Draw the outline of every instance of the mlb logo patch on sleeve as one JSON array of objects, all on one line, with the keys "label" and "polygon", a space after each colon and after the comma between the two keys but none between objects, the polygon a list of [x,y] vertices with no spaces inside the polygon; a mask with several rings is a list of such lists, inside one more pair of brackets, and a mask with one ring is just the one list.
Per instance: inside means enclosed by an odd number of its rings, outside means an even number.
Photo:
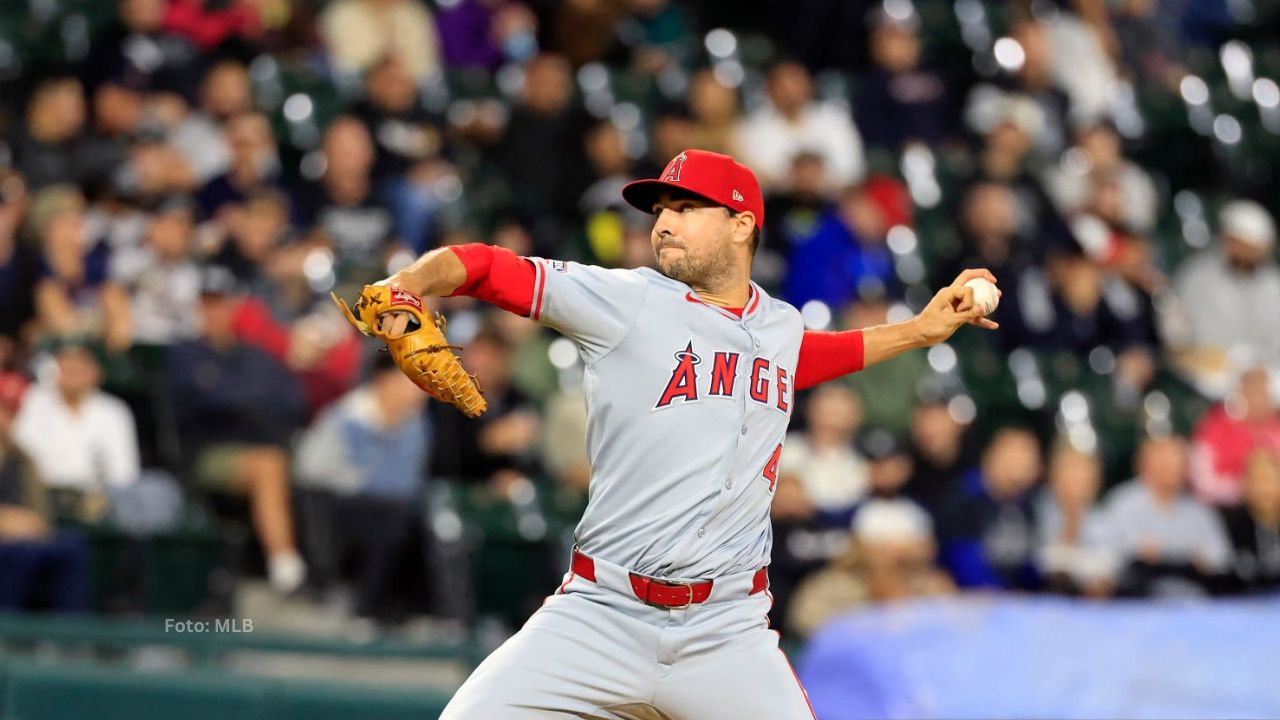
[{"label": "mlb logo patch on sleeve", "polygon": [[549,263],[552,269],[559,272],[564,273],[568,273],[568,268],[564,261],[560,260],[550,260]]}]

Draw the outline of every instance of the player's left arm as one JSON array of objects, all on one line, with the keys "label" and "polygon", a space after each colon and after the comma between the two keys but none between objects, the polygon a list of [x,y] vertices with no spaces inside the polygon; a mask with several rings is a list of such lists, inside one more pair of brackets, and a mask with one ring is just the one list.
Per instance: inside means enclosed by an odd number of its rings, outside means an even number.
[{"label": "player's left arm", "polygon": [[969,269],[962,272],[951,285],[941,289],[918,315],[906,321],[856,330],[832,332],[808,331],[804,333],[794,382],[797,390],[805,389],[876,364],[913,349],[934,346],[948,339],[963,325],[970,324],[992,330],[998,328],[998,324],[982,315],[981,309],[974,303],[973,290],[963,284],[975,278],[983,278],[995,284],[996,278],[986,269]]}]

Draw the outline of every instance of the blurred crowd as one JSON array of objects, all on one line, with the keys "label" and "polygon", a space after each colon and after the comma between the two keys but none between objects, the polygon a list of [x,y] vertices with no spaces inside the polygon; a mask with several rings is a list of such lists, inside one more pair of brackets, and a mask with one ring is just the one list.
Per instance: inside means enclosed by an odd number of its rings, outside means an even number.
[{"label": "blurred crowd", "polygon": [[478,422],[426,398],[345,322],[327,294],[349,296],[438,245],[486,241],[521,253],[625,267],[651,264],[650,218],[625,207],[619,189],[689,147],[732,153],[758,173],[770,218],[754,271],[763,286],[799,307],[809,328],[856,328],[907,318],[962,267],[990,267],[1003,290],[998,333],[973,333],[800,395],[773,503],[775,623],[798,635],[859,604],[977,589],[1111,596],[1206,596],[1274,589],[1280,582],[1280,268],[1276,264],[1275,179],[1280,163],[1280,57],[1276,8],[1247,0],[791,0],[14,0],[0,10],[0,608],[102,609],[91,539],[108,530],[143,539],[176,532],[203,517],[246,526],[254,565],[285,595],[351,587],[351,612],[380,619],[439,609],[438,599],[509,592],[472,574],[440,570],[443,547],[507,536],[480,523],[507,506],[514,539],[551,546],[530,583],[558,573],[589,482],[580,361],[572,344],[533,323],[456,297],[434,303],[490,401]]}]

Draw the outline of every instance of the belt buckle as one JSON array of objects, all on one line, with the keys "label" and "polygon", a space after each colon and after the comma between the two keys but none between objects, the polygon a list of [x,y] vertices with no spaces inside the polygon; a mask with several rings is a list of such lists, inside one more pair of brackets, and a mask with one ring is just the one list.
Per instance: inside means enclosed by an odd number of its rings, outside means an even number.
[{"label": "belt buckle", "polygon": [[694,594],[693,587],[693,583],[689,582],[670,581],[662,580],[657,582],[670,587],[684,587],[688,593],[686,603],[680,606],[663,606],[673,610],[680,609],[678,610],[688,609],[693,603]]}]

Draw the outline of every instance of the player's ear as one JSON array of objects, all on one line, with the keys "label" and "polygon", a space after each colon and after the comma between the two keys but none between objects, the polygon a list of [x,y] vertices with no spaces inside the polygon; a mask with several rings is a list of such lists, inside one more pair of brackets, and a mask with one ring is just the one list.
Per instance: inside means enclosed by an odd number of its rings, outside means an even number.
[{"label": "player's ear", "polygon": [[752,242],[753,235],[757,225],[754,213],[747,211],[736,213],[732,213],[731,218],[734,223],[732,233],[733,239],[736,243],[740,243],[749,246]]}]

